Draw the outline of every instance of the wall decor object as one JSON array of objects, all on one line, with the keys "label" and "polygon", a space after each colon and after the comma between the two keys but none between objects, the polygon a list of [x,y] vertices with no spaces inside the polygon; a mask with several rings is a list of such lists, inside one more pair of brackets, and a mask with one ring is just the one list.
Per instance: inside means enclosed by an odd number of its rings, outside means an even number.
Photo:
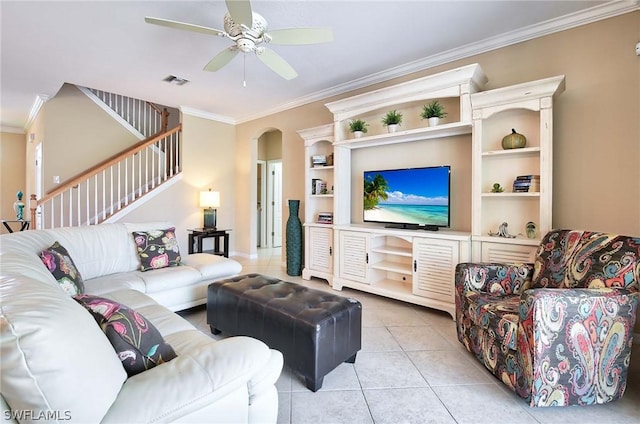
[{"label": "wall decor object", "polygon": [[439,122],[439,119],[444,118],[448,113],[444,111],[444,107],[440,104],[438,100],[434,100],[428,104],[423,105],[423,109],[420,115],[422,119],[427,119],[430,127],[437,126]]},{"label": "wall decor object", "polygon": [[286,258],[287,274],[291,276],[300,276],[302,271],[302,225],[298,215],[299,210],[300,200],[290,200],[288,201],[290,213],[286,225]]},{"label": "wall decor object", "polygon": [[504,191],[504,190],[499,183],[494,183],[492,187],[492,188],[491,192],[496,193],[500,193]]},{"label": "wall decor object", "polygon": [[537,231],[537,227],[535,223],[531,221],[528,221],[526,225],[526,234],[528,238],[533,239],[536,237]]},{"label": "wall decor object", "polygon": [[508,224],[507,222],[503,222],[499,227],[498,231],[496,232],[489,231],[489,236],[494,236],[506,238],[513,238],[517,237],[514,235],[510,235],[508,231]]},{"label": "wall decor object", "polygon": [[16,219],[20,221],[24,220],[24,211],[25,205],[23,201],[22,202],[23,192],[18,190],[17,195],[17,200],[14,202],[13,207],[16,214]]},{"label": "wall decor object", "polygon": [[524,135],[517,133],[515,129],[512,129],[512,133],[505,136],[502,140],[502,149],[509,149],[524,148],[526,145],[526,138]]}]

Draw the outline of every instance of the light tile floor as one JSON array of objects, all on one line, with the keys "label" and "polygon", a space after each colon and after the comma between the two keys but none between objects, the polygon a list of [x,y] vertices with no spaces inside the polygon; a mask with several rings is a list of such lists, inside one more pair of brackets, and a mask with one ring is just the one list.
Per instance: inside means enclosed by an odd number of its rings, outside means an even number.
[{"label": "light tile floor", "polygon": [[[358,299],[363,305],[362,349],[358,354],[355,364],[344,363],[325,377],[323,386],[316,394],[306,389],[303,380],[286,367],[277,383],[279,395],[279,423],[301,424],[322,423],[475,423],[578,423],[582,424],[627,423],[640,423],[640,353],[637,348],[632,357],[627,391],[621,400],[604,405],[576,407],[530,408],[523,401],[489,373],[457,340],[455,325],[449,314],[345,288],[340,294]],[[243,264],[243,273],[257,272],[323,290],[333,291],[324,280],[314,279],[307,281],[286,274],[280,249],[260,249],[258,258],[253,260],[234,258]],[[202,331],[210,335],[204,307],[199,307],[180,313]]]}]

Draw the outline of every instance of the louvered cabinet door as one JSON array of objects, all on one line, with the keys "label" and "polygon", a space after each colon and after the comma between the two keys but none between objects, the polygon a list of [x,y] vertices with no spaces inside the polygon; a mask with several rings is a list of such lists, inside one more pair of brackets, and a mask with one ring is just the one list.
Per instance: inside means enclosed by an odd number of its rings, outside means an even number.
[{"label": "louvered cabinet door", "polygon": [[339,272],[340,278],[363,283],[367,283],[367,244],[368,234],[359,232],[340,231],[339,240],[340,243],[339,260],[340,267]]},{"label": "louvered cabinet door", "polygon": [[414,266],[413,285],[413,294],[428,298],[446,302],[454,302],[454,284],[455,268],[459,260],[459,242],[448,240],[414,238],[413,251]]},{"label": "louvered cabinet door", "polygon": [[497,243],[483,242],[482,245],[482,261],[485,262],[510,263],[534,263],[537,246],[514,245]]},{"label": "louvered cabinet door", "polygon": [[332,273],[333,251],[333,231],[331,228],[309,227],[309,247],[310,251],[309,260],[309,268],[312,270],[329,273]]}]

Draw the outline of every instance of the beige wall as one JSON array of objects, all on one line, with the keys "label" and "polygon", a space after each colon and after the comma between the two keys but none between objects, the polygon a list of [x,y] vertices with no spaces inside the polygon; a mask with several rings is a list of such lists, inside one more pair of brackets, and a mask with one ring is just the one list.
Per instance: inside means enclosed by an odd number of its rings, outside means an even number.
[{"label": "beige wall", "polygon": [[[2,165],[0,171],[0,218],[9,220],[16,219],[16,215],[12,205],[17,199],[16,195],[18,191],[22,191],[24,195],[22,199],[28,206],[28,197],[26,194],[26,181],[25,177],[26,161],[26,135],[20,134],[2,132],[0,135],[0,162]],[[7,232],[4,226],[0,226],[0,235]],[[25,218],[28,218],[28,210],[25,210]]]},{"label": "beige wall", "polygon": [[56,95],[44,105],[46,134],[43,138],[43,182],[44,192],[47,193],[57,187],[53,183],[53,176],[59,176],[62,183],[111,156],[140,141],[133,134],[119,125],[115,125],[112,117],[99,107],[76,87],[72,85],[65,84]]},{"label": "beige wall", "polygon": [[[192,116],[184,114],[182,118],[183,130],[183,146],[182,150],[183,168],[181,180],[160,195],[152,199],[125,216],[118,219],[122,222],[142,222],[166,220],[175,224],[181,252],[187,253],[187,230],[191,228],[203,227],[203,211],[199,207],[199,192],[210,189],[220,192],[220,206],[217,213],[217,227],[223,229],[232,229],[230,240],[230,250],[234,252],[237,236],[236,228],[240,226],[235,217],[236,202],[235,164],[232,159],[235,155],[235,128],[231,125]],[[212,239],[204,239],[204,249],[211,249]]]}]

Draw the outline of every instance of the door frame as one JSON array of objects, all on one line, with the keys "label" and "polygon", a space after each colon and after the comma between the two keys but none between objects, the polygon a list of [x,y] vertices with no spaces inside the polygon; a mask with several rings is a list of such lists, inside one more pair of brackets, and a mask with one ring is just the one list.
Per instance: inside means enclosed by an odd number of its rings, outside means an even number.
[{"label": "door frame", "polygon": [[[278,244],[274,242],[275,225],[279,225],[281,231],[282,229],[282,162],[281,158],[276,160],[267,160],[267,197],[266,201],[267,207],[266,220],[267,224],[266,229],[267,239],[265,247],[278,247],[282,246],[282,243]],[[278,164],[280,165],[280,178],[274,181],[273,175],[271,171],[271,167]],[[274,213],[276,204],[278,204],[281,211],[280,216],[281,218],[279,223],[274,223],[275,218]],[[280,196],[279,200],[274,198],[274,184],[279,184],[279,189],[278,191]]]},{"label": "door frame", "polygon": [[257,188],[257,189],[260,194],[259,198],[261,199],[261,206],[257,213],[257,218],[259,222],[258,229],[259,227],[258,238],[260,247],[267,247],[267,196],[266,192],[267,182],[267,161],[263,160],[257,160],[257,166],[261,182]]}]

